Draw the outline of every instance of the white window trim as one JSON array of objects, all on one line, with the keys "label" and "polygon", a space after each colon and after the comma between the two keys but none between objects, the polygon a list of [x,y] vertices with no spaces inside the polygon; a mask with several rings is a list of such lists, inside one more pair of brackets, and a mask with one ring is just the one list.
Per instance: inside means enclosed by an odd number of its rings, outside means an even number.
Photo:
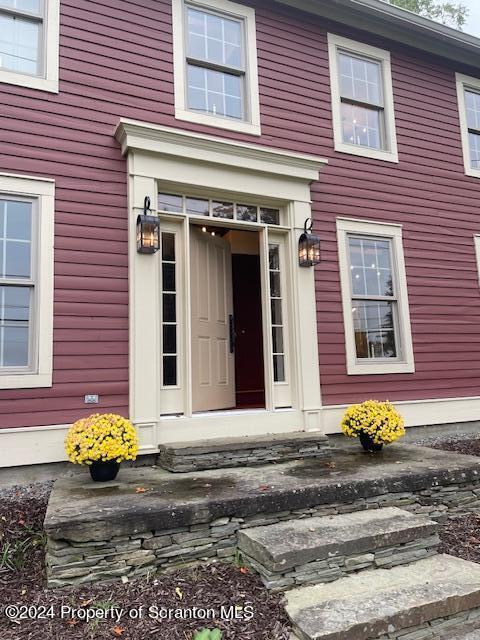
[{"label": "white window trim", "polygon": [[34,370],[20,373],[0,373],[0,389],[52,387],[53,327],[53,306],[54,212],[55,182],[51,179],[0,173],[0,194],[8,196],[18,196],[36,199],[38,216],[37,233],[36,295],[35,314],[33,318],[34,336]]},{"label": "white window trim", "polygon": [[[402,238],[402,226],[395,224],[345,218],[337,218],[337,236],[345,336],[348,375],[362,375],[396,373],[413,373],[415,370],[405,265]],[[352,305],[352,296],[347,241],[347,234],[356,234],[381,237],[391,239],[394,255],[394,266],[396,270],[398,290],[397,295],[398,325],[400,334],[397,338],[397,344],[401,345],[401,361],[396,360],[392,362],[386,360],[359,361],[356,356],[354,325],[351,311]]]},{"label": "white window trim", "polygon": [[43,74],[38,76],[0,69],[0,83],[5,83],[54,93],[58,93],[59,89],[59,39],[60,17],[60,0],[44,0],[45,4],[43,46],[40,55],[43,62]]},{"label": "white window trim", "polygon": [[[172,0],[173,45],[174,63],[175,117],[180,120],[255,135],[261,135],[258,78],[255,9],[225,0],[192,0],[187,3],[183,0]],[[185,23],[184,17],[186,4],[209,10],[216,10],[242,20],[245,26],[246,50],[245,105],[248,120],[243,121],[201,113],[197,113],[187,109],[186,86],[186,48]]]},{"label": "white window trim", "polygon": [[480,283],[480,234],[476,235],[474,235],[474,241],[475,251],[477,266],[477,273],[479,280],[479,285]]},{"label": "white window trim", "polygon": [[459,113],[463,154],[464,160],[465,174],[474,177],[480,177],[480,169],[476,169],[471,167],[470,150],[469,137],[467,117],[465,95],[465,89],[470,88],[476,92],[480,92],[480,79],[456,73],[456,81],[458,101]]},{"label": "white window trim", "polygon": [[[332,110],[334,137],[334,145],[335,151],[386,161],[399,163],[395,121],[393,89],[391,71],[390,52],[358,42],[334,34],[328,33],[329,60],[331,87]],[[346,143],[343,141],[340,104],[341,103],[338,60],[338,50],[346,51],[361,56],[365,56],[373,59],[381,64],[383,87],[386,150],[379,150]]]}]

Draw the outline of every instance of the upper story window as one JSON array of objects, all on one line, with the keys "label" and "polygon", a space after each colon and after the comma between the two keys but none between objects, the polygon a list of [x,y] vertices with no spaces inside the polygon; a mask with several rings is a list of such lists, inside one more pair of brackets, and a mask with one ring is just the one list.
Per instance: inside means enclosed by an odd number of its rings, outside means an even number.
[{"label": "upper story window", "polygon": [[224,0],[209,0],[205,4],[180,0],[173,0],[175,99],[176,117],[183,120],[255,134],[260,134],[257,61],[256,50],[255,13],[253,9]]},{"label": "upper story window", "polygon": [[0,389],[42,387],[51,386],[52,373],[53,279],[53,231],[54,181],[4,174],[0,174]]},{"label": "upper story window", "polygon": [[401,230],[401,226],[355,220],[337,219],[337,228],[347,356],[348,374],[395,373],[414,372],[413,354]]},{"label": "upper story window", "polygon": [[14,84],[54,92],[58,92],[58,74],[59,0],[0,0],[0,82]]},{"label": "upper story window", "polygon": [[471,176],[480,177],[480,79],[466,76],[460,74],[456,74],[458,100],[463,152],[464,158],[465,173]]},{"label": "upper story window", "polygon": [[339,36],[328,34],[335,150],[342,152],[395,162],[398,162],[392,85],[389,52],[372,47]]}]

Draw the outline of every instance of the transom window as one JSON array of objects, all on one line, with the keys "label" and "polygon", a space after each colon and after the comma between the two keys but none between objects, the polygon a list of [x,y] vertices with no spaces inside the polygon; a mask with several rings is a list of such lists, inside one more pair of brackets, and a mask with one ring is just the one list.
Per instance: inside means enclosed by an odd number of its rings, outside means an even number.
[{"label": "transom window", "polygon": [[281,221],[281,214],[280,209],[247,204],[193,197],[163,193],[158,193],[158,211],[168,213],[177,213],[186,215],[208,217],[233,220],[270,225],[280,225]]},{"label": "transom window", "polygon": [[211,13],[187,5],[186,9],[188,30],[187,59],[188,78],[187,87],[188,108],[197,111],[214,115],[240,119],[244,119],[244,106],[243,101],[245,73],[245,48],[242,21],[230,19],[222,15]]},{"label": "transom window", "polygon": [[394,287],[391,254],[391,241],[387,239],[380,239],[348,235],[348,242],[352,298],[352,312],[355,336],[356,357],[360,359],[397,358],[396,318],[397,310],[397,300]]},{"label": "transom window", "polygon": [[355,42],[339,36],[329,34],[329,48],[335,145],[335,150],[391,161],[398,161],[396,140],[389,52]]},{"label": "transom window", "polygon": [[0,69],[37,76],[42,75],[44,62],[42,53],[44,40],[45,6],[44,0],[0,0]]},{"label": "transom window", "polygon": [[34,297],[35,284],[32,265],[32,243],[33,201],[0,198],[0,370],[9,370],[13,368],[29,368],[32,362],[31,343],[32,304]]}]

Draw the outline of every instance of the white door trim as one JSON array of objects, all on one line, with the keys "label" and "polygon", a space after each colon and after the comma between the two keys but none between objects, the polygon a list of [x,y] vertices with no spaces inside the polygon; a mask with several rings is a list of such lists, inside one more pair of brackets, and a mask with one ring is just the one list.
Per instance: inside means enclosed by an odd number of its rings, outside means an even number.
[{"label": "white door trim", "polygon": [[[137,426],[155,430],[157,442],[199,439],[229,434],[235,436],[250,433],[258,434],[320,428],[320,410],[321,406],[317,334],[314,270],[298,268],[298,240],[303,230],[305,219],[311,216],[310,185],[326,162],[320,158],[300,155],[152,125],[120,121],[116,134],[128,159],[129,185],[130,350],[130,417]],[[286,278],[288,286],[289,329],[292,381],[292,411],[267,410],[251,419],[250,412],[235,412],[231,415],[188,416],[192,409],[185,404],[177,409],[169,405],[170,412],[184,415],[166,418],[159,381],[160,371],[160,316],[158,255],[141,255],[136,252],[135,222],[147,195],[151,198],[152,210],[156,214],[158,186],[181,193],[196,192],[236,200],[249,198],[282,208],[287,222],[285,251],[290,268]],[[191,377],[187,363],[184,378],[188,382]],[[187,318],[190,312],[188,299],[185,304]],[[184,279],[188,288],[188,268]],[[188,252],[187,237],[184,251]]]}]

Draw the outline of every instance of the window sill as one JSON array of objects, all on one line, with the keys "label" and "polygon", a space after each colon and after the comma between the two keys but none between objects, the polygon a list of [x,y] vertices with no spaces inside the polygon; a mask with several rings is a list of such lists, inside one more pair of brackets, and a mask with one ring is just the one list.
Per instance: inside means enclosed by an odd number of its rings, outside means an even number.
[{"label": "window sill", "polygon": [[469,166],[465,166],[465,175],[468,176],[478,178],[480,178],[480,169],[475,169]]},{"label": "window sill", "polygon": [[53,93],[59,93],[58,78],[48,78],[35,76],[31,76],[4,70],[0,70],[0,83],[4,83]]},{"label": "window sill", "polygon": [[395,163],[399,163],[398,153],[389,151],[377,150],[348,144],[341,142],[343,143],[335,143],[335,151],[348,154],[384,161]]},{"label": "window sill", "polygon": [[357,363],[351,364],[349,363],[347,367],[347,375],[370,375],[393,374],[415,373],[415,366],[413,362],[396,362],[394,363],[371,363],[361,364]]},{"label": "window sill", "polygon": [[36,373],[24,373],[20,374],[0,374],[0,390],[5,389],[18,389],[41,388],[47,388],[52,387],[52,375],[49,373],[40,374]]},{"label": "window sill", "polygon": [[198,124],[204,125],[257,136],[261,136],[261,129],[260,124],[250,122],[231,120],[201,113],[198,113],[182,109],[176,109],[175,116],[176,119]]}]

